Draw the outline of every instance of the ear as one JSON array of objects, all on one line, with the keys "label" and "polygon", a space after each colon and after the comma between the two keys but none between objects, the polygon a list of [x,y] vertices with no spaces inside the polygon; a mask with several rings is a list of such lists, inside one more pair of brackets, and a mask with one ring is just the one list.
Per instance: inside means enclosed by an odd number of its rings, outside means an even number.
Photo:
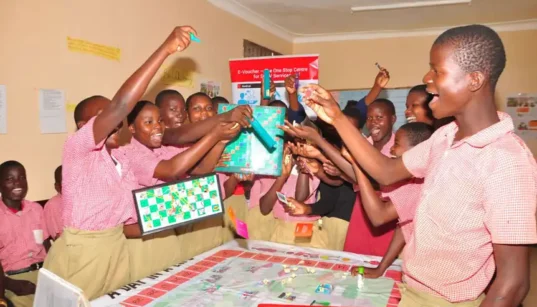
[{"label": "ear", "polygon": [[76,123],[77,129],[77,130],[82,128],[86,123],[86,121],[80,121]]},{"label": "ear", "polygon": [[128,128],[131,134],[134,134],[135,133],[135,129],[133,124],[131,125],[129,125]]},{"label": "ear", "polygon": [[392,118],[391,122],[392,126],[394,125],[397,120],[397,116],[395,114],[391,116],[393,117]]},{"label": "ear", "polygon": [[485,82],[485,76],[482,72],[476,71],[475,72],[471,72],[469,75],[470,80],[469,85],[469,90],[473,92],[480,90],[483,86]]}]

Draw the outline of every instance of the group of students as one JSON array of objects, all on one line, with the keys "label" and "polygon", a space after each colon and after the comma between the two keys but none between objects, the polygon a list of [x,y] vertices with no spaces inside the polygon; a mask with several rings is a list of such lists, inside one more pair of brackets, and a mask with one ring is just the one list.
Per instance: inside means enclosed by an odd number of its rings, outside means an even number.
[{"label": "group of students", "polygon": [[[233,208],[237,217],[247,221],[251,238],[289,244],[345,251],[384,257],[378,267],[365,269],[366,278],[379,278],[401,253],[404,262],[401,306],[519,306],[529,289],[529,244],[537,243],[536,222],[537,168],[532,154],[514,133],[511,118],[497,110],[494,101],[495,86],[505,66],[505,52],[501,40],[493,30],[484,26],[474,25],[447,30],[434,42],[430,55],[430,70],[423,79],[425,84],[413,87],[408,94],[405,115],[407,122],[394,133],[395,109],[393,102],[377,97],[391,77],[386,69],[380,71],[369,94],[360,101],[350,101],[343,110],[327,91],[317,85],[304,86],[304,102],[318,115],[316,120],[309,119],[299,101],[293,75],[285,80],[289,106],[278,100],[262,100],[261,105],[285,109],[286,116],[282,173],[278,178],[248,174],[219,174],[226,208]],[[239,106],[228,112],[217,115],[217,104],[229,102],[220,97],[212,99],[202,92],[185,98],[175,90],[163,90],[153,102],[140,100],[152,78],[168,56],[189,46],[192,27],[177,27],[149,58],[121,87],[112,100],[99,96],[88,97],[77,105],[74,115],[78,130],[65,142],[61,166],[55,172],[57,195],[42,207],[25,199],[28,188],[24,166],[11,160],[0,165],[0,268],[7,276],[0,279],[0,306],[9,304],[3,294],[17,306],[31,306],[38,270],[44,267],[81,288],[87,297],[92,299],[233,239],[232,223],[227,216],[214,218],[141,238],[131,190],[211,172],[226,159],[222,154],[226,144],[251,124],[252,112],[250,106]],[[296,223],[314,222],[312,237],[307,239],[295,238]],[[132,138],[128,145],[119,147],[118,133],[125,118]],[[287,195],[287,204],[278,200],[277,191]],[[365,124],[369,137],[361,133]]]}]

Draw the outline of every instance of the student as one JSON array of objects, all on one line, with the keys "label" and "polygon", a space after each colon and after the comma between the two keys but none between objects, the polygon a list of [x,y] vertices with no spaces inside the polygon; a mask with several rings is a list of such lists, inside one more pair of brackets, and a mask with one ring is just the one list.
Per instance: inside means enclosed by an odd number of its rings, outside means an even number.
[{"label": "student", "polygon": [[55,189],[57,192],[57,194],[47,201],[44,207],[44,216],[48,232],[52,240],[56,240],[61,234],[63,230],[62,213],[62,198],[61,193],[62,185],[62,166],[57,167],[54,173],[55,183]]},{"label": "student", "polygon": [[[129,145],[116,149],[112,153],[121,165],[129,165],[136,178],[139,187],[148,187],[185,177],[199,167],[198,163],[214,145],[222,140],[228,140],[236,136],[240,129],[238,125],[232,129],[233,123],[221,125],[220,129],[215,129],[199,141],[188,148],[180,148],[169,146],[162,146],[162,135],[165,128],[158,107],[148,101],[139,101],[127,117],[128,128],[133,136]],[[183,243],[175,234],[175,230],[171,229],[139,239],[129,239],[130,263],[131,280],[137,280],[151,274],[162,270],[172,265],[188,259],[189,252],[188,248],[192,246],[191,242]],[[140,236],[140,231],[138,223],[124,227],[129,229],[129,237]],[[218,160],[214,159],[213,164],[209,170],[200,170],[201,174],[210,172]]]},{"label": "student", "polygon": [[194,122],[202,121],[206,119],[214,116],[217,114],[217,110],[213,106],[212,100],[208,95],[201,92],[198,92],[191,95],[187,98],[186,105],[187,110],[189,119],[191,123],[196,123]]},{"label": "student", "polygon": [[[436,131],[431,138],[403,154],[402,158],[391,159],[379,154],[342,115],[337,104],[327,91],[318,86],[308,86],[315,93],[309,97],[308,103],[324,121],[333,124],[341,135],[353,158],[381,184],[388,185],[411,177],[424,178],[423,194],[414,219],[414,233],[404,250],[404,269],[405,277],[400,306],[432,305],[443,306],[518,306],[529,291],[529,245],[537,243],[536,222],[537,166],[531,153],[522,140],[514,134],[513,122],[507,114],[497,111],[495,103],[495,88],[506,62],[505,50],[498,34],[486,26],[470,25],[447,30],[436,39],[430,51],[430,69],[424,77],[428,92],[435,96],[429,104],[436,118],[455,116],[456,120]],[[487,296],[483,294],[496,271],[495,279],[490,285]]]},{"label": "student", "polygon": [[184,98],[178,91],[170,89],[166,89],[158,93],[155,99],[156,106],[160,109],[160,113],[165,126],[167,129],[172,128],[176,128],[181,126],[188,122],[188,114],[186,108],[186,104]]},{"label": "student", "polygon": [[211,99],[213,104],[213,109],[217,111],[218,109],[218,104],[229,104],[229,101],[225,98],[220,96],[216,96]]},{"label": "student", "polygon": [[6,297],[17,306],[33,306],[35,287],[37,281],[38,271],[43,265],[47,250],[50,246],[49,237],[45,223],[42,207],[36,203],[25,199],[28,189],[25,167],[17,161],[6,161],[0,165],[0,191],[1,195],[0,208],[0,262],[7,276],[4,280],[6,291]]},{"label": "student", "polygon": [[[423,179],[415,178],[408,179],[391,186],[391,188],[380,195],[374,189],[367,177],[355,163],[346,151],[346,158],[352,163],[358,179],[359,190],[364,210],[368,218],[375,227],[379,227],[398,219],[398,226],[395,231],[391,242],[386,252],[377,268],[372,269],[368,268],[365,269],[365,276],[369,278],[377,278],[383,275],[386,270],[398,256],[403,249],[405,242],[409,240],[413,232],[413,220],[417,206],[421,196],[421,191]],[[395,141],[390,153],[392,157],[401,157],[404,153],[420,143],[428,139],[433,134],[433,127],[427,124],[415,122],[405,124],[399,128],[395,135]]]},{"label": "student", "polygon": [[135,105],[166,58],[170,55],[189,46],[190,42],[190,34],[195,32],[190,26],[176,27],[166,40],[149,58],[122,86],[111,101],[101,96],[93,96],[80,102],[75,109],[75,121],[79,130],[68,138],[64,146],[63,157],[63,185],[62,190],[64,231],[51,250],[45,262],[46,268],[82,289],[89,300],[91,300],[130,282],[129,267],[129,257],[123,227],[134,222],[135,213],[131,191],[137,187],[136,180],[128,165],[121,165],[111,154],[112,149],[117,148],[119,126]]},{"label": "student", "polygon": [[454,117],[449,117],[441,119],[435,119],[429,106],[429,102],[434,97],[428,93],[426,89],[426,84],[421,84],[423,85],[418,85],[411,88],[407,96],[406,101],[406,106],[405,115],[407,122],[420,122],[428,124],[433,126],[435,130],[449,123],[454,120]]}]

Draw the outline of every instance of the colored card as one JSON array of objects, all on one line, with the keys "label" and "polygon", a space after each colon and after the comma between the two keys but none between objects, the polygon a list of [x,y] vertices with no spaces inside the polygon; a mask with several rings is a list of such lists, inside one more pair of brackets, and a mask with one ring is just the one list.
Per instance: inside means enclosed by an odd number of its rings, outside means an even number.
[{"label": "colored card", "polygon": [[235,227],[236,227],[236,216],[234,211],[232,207],[229,207],[227,211],[228,215],[228,216]]},{"label": "colored card", "polygon": [[254,256],[253,259],[259,260],[261,261],[265,261],[271,257],[271,256],[263,254],[258,254]]},{"label": "colored card", "polygon": [[249,239],[248,228],[246,223],[239,219],[236,219],[236,231],[238,235],[246,239]]},{"label": "colored card", "polygon": [[184,283],[188,281],[188,279],[181,277],[177,276],[173,275],[175,276],[170,276],[170,277],[164,280],[164,281],[175,284],[179,285]]},{"label": "colored card", "polygon": [[276,192],[277,197],[279,201],[286,205],[289,205],[289,203],[286,196],[285,195],[285,194],[278,192]]},{"label": "colored card", "polygon": [[157,298],[165,294],[166,292],[152,288],[149,288],[145,289],[139,293],[141,295],[150,297],[155,298]]},{"label": "colored card", "polygon": [[313,233],[313,224],[311,223],[297,223],[295,230],[295,237],[311,237]]},{"label": "colored card", "polygon": [[283,263],[287,265],[298,265],[302,260],[298,258],[287,258]]},{"label": "colored card", "polygon": [[174,276],[181,277],[189,279],[195,276],[199,275],[199,273],[198,272],[188,271],[184,270],[186,271],[181,271],[176,274]]},{"label": "colored card", "polygon": [[318,262],[316,266],[316,267],[324,269],[330,269],[332,268],[334,264],[333,263],[325,262]]},{"label": "colored card", "polygon": [[196,272],[201,273],[207,270],[208,268],[204,266],[197,265],[193,265],[185,269],[188,270]]},{"label": "colored card", "polygon": [[218,264],[219,263],[207,260],[204,260],[197,262],[196,265],[211,268]]},{"label": "colored card", "polygon": [[242,254],[238,256],[241,258],[251,258],[255,256],[257,254],[255,253],[249,252],[245,252]]},{"label": "colored card", "polygon": [[136,295],[125,300],[124,302],[131,305],[138,306],[144,306],[148,304],[153,301],[153,299],[148,297],[140,296]]},{"label": "colored card", "polygon": [[169,282],[164,281],[154,285],[153,287],[158,289],[166,291],[170,291],[178,287],[178,284],[169,283]]},{"label": "colored card", "polygon": [[[234,250],[222,250],[212,255],[217,257],[228,258],[235,257],[243,253],[242,251]],[[211,260],[212,257],[206,259],[213,261],[215,260]]]},{"label": "colored card", "polygon": [[337,264],[333,266],[332,269],[333,270],[347,272],[351,269],[351,266],[349,265],[341,264]]},{"label": "colored card", "polygon": [[286,259],[285,257],[277,256],[273,256],[269,259],[268,260],[269,262],[278,263],[283,263]]}]

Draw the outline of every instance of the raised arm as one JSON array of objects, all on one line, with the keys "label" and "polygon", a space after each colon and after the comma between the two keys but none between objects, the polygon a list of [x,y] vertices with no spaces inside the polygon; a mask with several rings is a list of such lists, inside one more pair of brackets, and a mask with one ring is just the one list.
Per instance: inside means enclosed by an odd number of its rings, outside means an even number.
[{"label": "raised arm", "polygon": [[290,153],[290,150],[286,147],[284,151],[282,173],[277,179],[267,193],[260,198],[260,210],[263,215],[268,215],[272,210],[277,201],[278,201],[276,192],[280,192],[284,185],[287,181],[291,173],[294,163]]},{"label": "raised arm", "polygon": [[388,83],[390,79],[390,77],[389,73],[385,68],[381,68],[380,72],[377,75],[373,86],[365,98],[365,101],[366,105],[370,105],[372,102],[376,100],[380,93],[385,87]]},{"label": "raised arm", "polygon": [[386,157],[370,144],[360,132],[343,114],[340,109],[338,104],[326,90],[319,86],[313,84],[301,89],[308,94],[308,98],[305,103],[316,112],[319,118],[335,127],[355,161],[361,166],[376,180],[383,185],[389,185],[411,177],[410,173],[406,168],[401,158],[394,159]]},{"label": "raised arm", "polygon": [[227,143],[223,142],[219,142],[212,147],[212,148],[195,167],[191,170],[190,175],[203,175],[208,173],[213,172],[221,157]]},{"label": "raised arm", "polygon": [[113,130],[122,122],[145,92],[150,82],[166,58],[175,52],[185,50],[190,44],[190,33],[195,33],[194,29],[188,26],[176,27],[166,40],[149,58],[142,66],[131,75],[120,88],[113,98],[110,104],[96,117],[93,130],[96,145],[108,137]]},{"label": "raised arm", "polygon": [[166,129],[163,136],[163,143],[169,145],[177,146],[194,143],[209,133],[216,128],[218,124],[235,122],[240,124],[242,127],[246,128],[250,127],[250,121],[252,118],[252,111],[250,106],[242,105],[244,106],[239,106],[230,111],[214,116],[205,120],[194,123],[183,125],[179,127],[171,128]]},{"label": "raised arm", "polygon": [[155,169],[153,177],[165,181],[173,180],[183,176],[198,163],[201,158],[205,156],[210,149],[218,142],[222,140],[229,140],[235,137],[240,130],[239,124],[228,123],[230,124],[220,124],[219,127],[208,134],[188,149],[178,154],[171,159],[160,161]]}]

